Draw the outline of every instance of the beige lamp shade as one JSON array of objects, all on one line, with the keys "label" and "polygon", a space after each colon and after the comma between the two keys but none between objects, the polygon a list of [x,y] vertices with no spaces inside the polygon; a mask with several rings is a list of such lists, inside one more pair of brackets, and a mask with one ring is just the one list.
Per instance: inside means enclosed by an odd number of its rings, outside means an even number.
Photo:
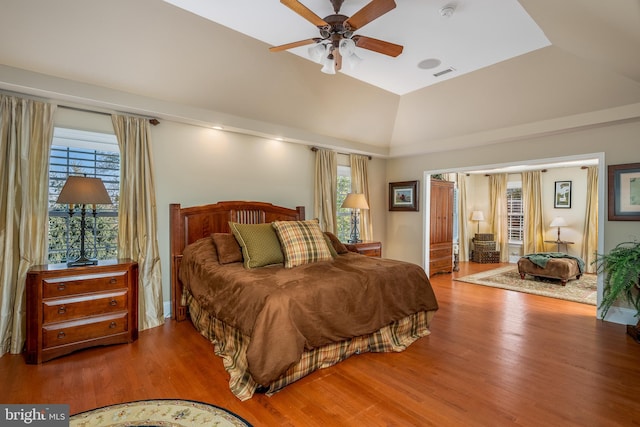
[{"label": "beige lamp shade", "polygon": [[472,214],[471,220],[476,221],[484,221],[484,219],[485,219],[482,211],[473,211]]},{"label": "beige lamp shade", "polygon": [[485,219],[482,211],[473,211],[472,213],[471,220],[477,222],[477,232],[479,235],[479,229],[480,221],[484,221],[484,219]]},{"label": "beige lamp shade", "polygon": [[563,217],[555,217],[550,224],[550,227],[564,227],[568,225],[566,221]]},{"label": "beige lamp shade", "polygon": [[66,181],[57,200],[57,203],[64,204],[90,204],[94,205],[101,204],[113,204],[103,182],[100,178],[73,176],[69,176]]},{"label": "beige lamp shade", "polygon": [[[550,227],[557,227],[557,241],[561,243],[560,231],[561,227],[565,227],[568,225],[566,221],[563,217],[555,217],[550,224]],[[559,251],[559,244],[558,246],[558,253]]]},{"label": "beige lamp shade", "polygon": [[369,209],[369,206],[363,193],[349,193],[345,199],[341,206],[342,208],[361,209]]}]

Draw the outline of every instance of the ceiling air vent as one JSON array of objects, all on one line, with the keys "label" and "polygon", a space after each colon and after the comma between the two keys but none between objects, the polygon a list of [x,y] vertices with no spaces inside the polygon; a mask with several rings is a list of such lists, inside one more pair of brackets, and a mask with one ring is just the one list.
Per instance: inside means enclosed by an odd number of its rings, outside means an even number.
[{"label": "ceiling air vent", "polygon": [[434,77],[440,77],[451,72],[455,71],[455,68],[451,67],[448,68],[433,74]]}]

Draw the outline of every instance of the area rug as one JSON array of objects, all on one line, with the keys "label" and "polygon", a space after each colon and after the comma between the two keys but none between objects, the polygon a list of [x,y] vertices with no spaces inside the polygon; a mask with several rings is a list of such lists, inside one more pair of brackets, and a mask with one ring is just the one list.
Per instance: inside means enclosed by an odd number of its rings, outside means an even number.
[{"label": "area rug", "polygon": [[113,427],[135,426],[160,427],[168,426],[173,427],[207,426],[230,427],[246,427],[251,425],[243,419],[227,410],[216,406],[200,402],[185,400],[175,400],[161,399],[159,400],[151,400],[137,401],[113,405],[80,413],[70,417],[70,427],[108,426]]},{"label": "area rug", "polygon": [[580,279],[574,280],[569,280],[565,286],[562,286],[559,280],[549,279],[536,279],[532,276],[526,275],[524,280],[520,278],[517,267],[513,266],[508,266],[462,277],[456,278],[454,280],[486,286],[539,295],[593,305],[597,305],[597,276],[594,274],[583,274]]}]

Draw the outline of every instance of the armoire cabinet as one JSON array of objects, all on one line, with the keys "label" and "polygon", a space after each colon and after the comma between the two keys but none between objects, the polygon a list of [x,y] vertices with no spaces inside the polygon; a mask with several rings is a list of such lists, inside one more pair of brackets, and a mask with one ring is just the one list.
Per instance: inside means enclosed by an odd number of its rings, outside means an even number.
[{"label": "armoire cabinet", "polygon": [[431,179],[430,214],[430,239],[429,276],[439,273],[450,273],[453,269],[453,229],[454,207],[454,182]]}]

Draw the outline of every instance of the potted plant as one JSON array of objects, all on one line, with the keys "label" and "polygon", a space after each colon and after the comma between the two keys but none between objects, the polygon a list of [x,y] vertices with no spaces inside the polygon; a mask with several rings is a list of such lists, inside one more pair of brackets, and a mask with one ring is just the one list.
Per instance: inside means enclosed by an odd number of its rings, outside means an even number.
[{"label": "potted plant", "polygon": [[[597,254],[598,273],[605,273],[604,282],[603,299],[599,307],[602,311],[602,318],[604,319],[608,311],[616,300],[621,299],[625,300],[631,304],[636,310],[636,317],[640,317],[640,242],[637,241],[633,242],[627,242],[619,244],[607,254],[601,255]],[[637,324],[627,326],[627,333],[633,337],[635,341],[640,342],[640,319]]]}]

